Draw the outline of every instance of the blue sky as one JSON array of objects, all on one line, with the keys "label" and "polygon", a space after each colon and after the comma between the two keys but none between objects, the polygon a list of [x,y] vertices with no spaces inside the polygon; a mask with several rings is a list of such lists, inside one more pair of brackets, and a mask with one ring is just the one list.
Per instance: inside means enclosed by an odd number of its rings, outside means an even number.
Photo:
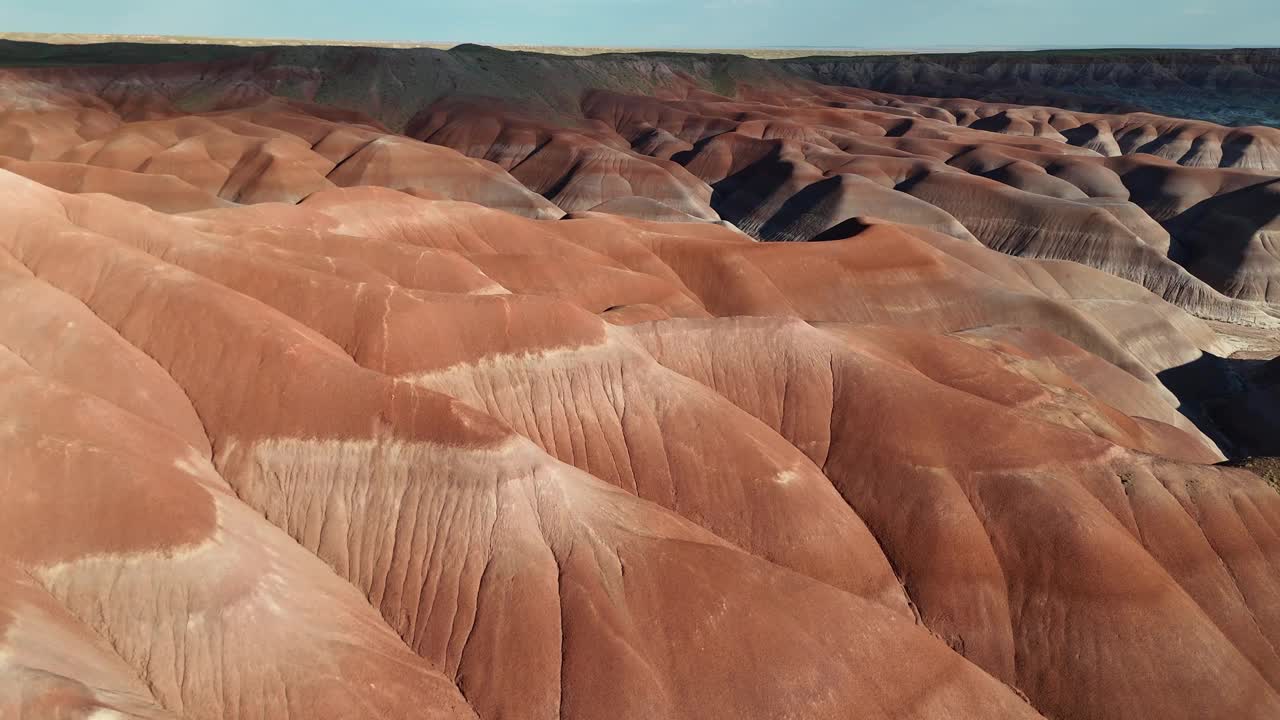
[{"label": "blue sky", "polygon": [[605,46],[685,47],[776,47],[780,46],[901,48],[1000,46],[1061,47],[1184,45],[1280,46],[1280,0],[907,0],[343,0],[0,0],[0,28],[7,31],[108,33],[461,42]]}]

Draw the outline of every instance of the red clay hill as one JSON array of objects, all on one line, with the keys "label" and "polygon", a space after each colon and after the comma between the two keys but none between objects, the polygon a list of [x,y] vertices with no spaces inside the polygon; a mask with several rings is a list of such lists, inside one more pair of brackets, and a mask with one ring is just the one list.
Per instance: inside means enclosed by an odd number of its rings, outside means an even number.
[{"label": "red clay hill", "polygon": [[559,57],[485,50],[5,45],[0,98],[0,708],[3,718],[934,718],[1280,718],[1280,493],[1258,474],[1222,460],[1276,452],[1275,343],[1280,316],[1280,129],[877,92],[816,82],[785,62],[668,54]]}]

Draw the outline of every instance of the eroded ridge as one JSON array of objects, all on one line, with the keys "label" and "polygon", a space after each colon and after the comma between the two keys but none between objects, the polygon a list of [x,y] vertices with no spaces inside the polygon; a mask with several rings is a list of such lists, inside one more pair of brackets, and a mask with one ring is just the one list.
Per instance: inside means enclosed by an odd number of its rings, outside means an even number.
[{"label": "eroded ridge", "polygon": [[[394,111],[342,109],[319,68],[284,74],[316,83],[305,99],[259,64],[6,70],[0,139],[0,494],[0,715],[168,718],[843,718],[1268,718],[1280,715],[1280,496],[1253,472],[1217,465],[1244,440],[1188,410],[1190,387],[1167,378],[1230,356],[1241,340],[1218,331],[1246,322],[1263,335],[1275,318],[1274,181],[1265,151],[1156,157],[1119,128],[1201,128],[1194,124],[890,96],[792,80],[713,91],[703,77],[656,62],[634,71],[666,83],[649,94],[588,87],[555,122],[519,103],[460,92]],[[1237,413],[1255,431],[1276,419],[1264,402]]]}]

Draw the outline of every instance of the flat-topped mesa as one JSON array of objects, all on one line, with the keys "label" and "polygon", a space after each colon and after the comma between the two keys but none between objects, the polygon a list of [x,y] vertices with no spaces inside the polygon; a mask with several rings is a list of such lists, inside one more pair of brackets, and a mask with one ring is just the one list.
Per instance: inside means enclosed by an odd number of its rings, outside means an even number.
[{"label": "flat-topped mesa", "polygon": [[1280,105],[1275,104],[1275,90],[1280,87],[1280,52],[1273,48],[1209,50],[1139,49],[1012,51],[902,55],[884,54],[845,58],[823,57],[792,58],[779,61],[788,71],[819,82],[908,95],[977,98],[1008,103],[1043,105],[1075,110],[1110,113],[1144,109],[1169,115],[1195,117],[1238,126],[1265,124],[1274,127],[1280,123]]}]

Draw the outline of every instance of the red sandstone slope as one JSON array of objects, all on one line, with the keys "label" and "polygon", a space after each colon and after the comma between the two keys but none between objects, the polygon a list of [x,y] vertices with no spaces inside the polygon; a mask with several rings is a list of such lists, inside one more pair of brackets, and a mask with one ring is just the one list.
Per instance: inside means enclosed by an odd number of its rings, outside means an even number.
[{"label": "red sandstone slope", "polygon": [[[581,97],[581,115],[550,120],[496,102],[456,96],[414,108],[407,138],[363,115],[263,95],[270,72],[214,74],[218,109],[191,113],[179,82],[189,66],[10,71],[0,136],[0,389],[0,488],[11,501],[0,506],[0,716],[59,717],[822,718],[1272,718],[1280,713],[1280,495],[1249,471],[1217,466],[1231,438],[1203,433],[1168,379],[1233,348],[1197,315],[1271,323],[1268,249],[1274,183],[1264,172],[1186,167],[1141,154],[1105,158],[1040,128],[1036,138],[955,115],[957,104],[792,84],[714,96],[687,74],[653,97],[598,89]],[[1237,415],[1256,434],[1273,416],[1255,408]],[[1224,237],[1245,248],[1236,273]]]}]

